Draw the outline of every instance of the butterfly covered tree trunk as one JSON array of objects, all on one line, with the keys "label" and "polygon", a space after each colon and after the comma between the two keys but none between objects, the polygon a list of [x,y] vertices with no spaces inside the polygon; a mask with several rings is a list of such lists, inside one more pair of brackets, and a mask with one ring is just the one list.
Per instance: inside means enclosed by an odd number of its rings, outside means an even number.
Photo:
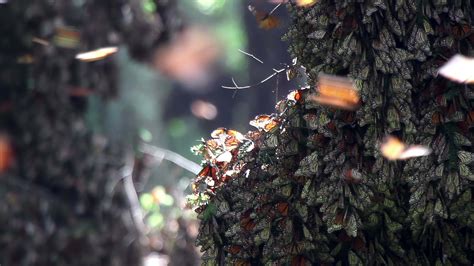
[{"label": "butterfly covered tree trunk", "polygon": [[[309,9],[288,5],[294,21],[285,37],[290,44],[290,52],[307,71],[311,89],[298,90],[277,105],[277,112],[272,121],[278,125],[248,133],[235,150],[229,143],[232,159],[213,158],[208,151],[217,151],[212,141],[204,143],[200,150],[206,159],[205,167],[196,180],[197,202],[202,205],[197,210],[202,221],[197,243],[204,252],[203,259],[206,264],[227,265],[232,262],[239,265],[468,265],[474,261],[474,155],[473,146],[473,86],[454,83],[437,76],[437,69],[454,54],[473,55],[474,36],[472,23],[474,14],[472,1],[400,1],[390,0],[366,1],[320,0]],[[310,100],[320,72],[349,76],[361,93],[361,106],[355,111],[343,111],[320,106]],[[406,142],[430,146],[433,150],[432,155],[401,161],[387,161],[379,151],[380,142],[388,134],[397,136]],[[223,138],[228,141],[235,133],[227,132]]]},{"label": "butterfly covered tree trunk", "polygon": [[119,46],[121,50],[127,48],[132,56],[140,60],[147,60],[157,46],[168,38],[179,24],[172,1],[147,1],[154,9],[147,13],[143,11],[141,2],[121,0],[105,1],[42,1],[13,0],[0,2],[0,129],[1,133],[0,214],[0,265],[140,265],[142,257],[140,240],[141,234],[134,222],[129,200],[124,190],[124,158],[121,147],[111,147],[104,138],[92,132],[86,119],[87,103],[90,97],[101,98],[104,104],[116,94],[118,70],[113,55],[94,62],[83,62],[74,58],[78,53],[108,46]]}]

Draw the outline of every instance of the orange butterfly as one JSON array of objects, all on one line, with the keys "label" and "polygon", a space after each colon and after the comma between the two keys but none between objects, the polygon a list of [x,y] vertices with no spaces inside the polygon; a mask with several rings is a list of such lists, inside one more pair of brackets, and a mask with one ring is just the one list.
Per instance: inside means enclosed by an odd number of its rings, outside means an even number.
[{"label": "orange butterfly", "polygon": [[357,108],[359,104],[360,98],[356,89],[353,84],[351,80],[345,77],[333,76],[335,75],[319,74],[319,96],[313,96],[311,99],[321,104],[347,110],[353,110]]},{"label": "orange butterfly", "polygon": [[[302,7],[309,7],[313,5],[318,1],[316,0],[296,0],[296,5]],[[291,2],[288,0],[270,0],[269,2],[277,4],[286,3]]]},{"label": "orange butterfly", "polygon": [[249,4],[248,8],[250,12],[254,15],[258,23],[260,28],[267,30],[275,28],[279,26],[279,19],[269,13],[263,12],[259,10],[257,10],[254,6],[250,5]]},{"label": "orange butterfly", "polygon": [[235,130],[224,128],[222,127],[215,130],[210,134],[212,138],[220,140],[224,145],[227,150],[231,150],[237,148],[239,145],[245,138],[241,133]]},{"label": "orange butterfly", "polygon": [[269,115],[258,115],[255,119],[249,122],[250,125],[255,127],[260,130],[262,130],[266,132],[272,131],[277,128],[277,127],[280,123],[281,122],[277,119]]},{"label": "orange butterfly", "polygon": [[2,134],[0,134],[0,174],[4,172],[12,165],[13,159],[13,149],[11,145],[10,141],[8,137]]},{"label": "orange butterfly", "polygon": [[80,39],[80,33],[76,29],[69,27],[61,27],[56,29],[56,33],[53,39],[54,44],[55,44],[60,47],[69,48],[75,48],[79,45]]},{"label": "orange butterfly", "polygon": [[390,160],[401,160],[408,159],[413,157],[426,156],[431,153],[431,149],[425,146],[419,145],[411,145],[409,146],[402,142],[398,139],[389,135],[381,145],[380,149],[383,156]]},{"label": "orange butterfly", "polygon": [[212,165],[206,164],[208,165],[204,166],[202,170],[198,173],[197,177],[199,178],[203,178],[210,177],[215,180],[217,180],[217,170],[216,168],[211,166]]},{"label": "orange butterfly", "polygon": [[300,90],[293,90],[295,91],[291,91],[287,96],[287,100],[297,103],[301,101],[302,99],[302,91]]}]

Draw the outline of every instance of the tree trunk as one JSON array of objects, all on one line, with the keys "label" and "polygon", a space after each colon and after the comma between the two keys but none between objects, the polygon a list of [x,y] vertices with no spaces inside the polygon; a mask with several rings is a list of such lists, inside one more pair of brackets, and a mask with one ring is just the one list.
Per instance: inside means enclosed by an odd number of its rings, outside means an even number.
[{"label": "tree trunk", "polygon": [[[248,133],[230,163],[213,160],[205,153],[213,147],[209,141],[200,149],[209,160],[197,179],[196,201],[202,206],[197,210],[202,218],[198,243],[204,252],[203,260],[209,265],[227,265],[231,262],[242,265],[468,265],[474,261],[474,176],[471,164],[474,160],[472,122],[472,86],[456,84],[436,76],[438,67],[455,53],[473,56],[473,1],[398,1],[392,0],[364,1],[320,0],[310,8],[289,6],[294,22],[285,38],[291,43],[290,51],[307,70],[312,88],[299,91],[279,104],[275,121],[279,126],[270,130]],[[322,107],[307,98],[313,92],[320,72],[350,76],[360,91],[362,106],[355,112],[343,111]],[[428,145],[434,150],[430,156],[395,162],[383,158],[378,149],[379,142],[388,134],[395,135],[407,142]],[[224,140],[232,139],[233,132],[224,132]]]},{"label": "tree trunk", "polygon": [[37,1],[16,0],[0,2],[0,115],[2,144],[13,149],[14,162],[6,172],[0,173],[0,224],[0,265],[140,265],[142,257],[140,243],[141,235],[134,221],[129,200],[124,190],[124,160],[121,148],[108,145],[107,140],[90,131],[85,116],[88,98],[96,95],[106,101],[115,95],[117,71],[112,56],[95,62],[82,62],[74,58],[78,53],[108,46],[125,45],[136,59],[147,60],[156,46],[167,39],[178,26],[172,1],[156,1],[154,12],[144,13],[139,1],[114,0],[58,1]]}]

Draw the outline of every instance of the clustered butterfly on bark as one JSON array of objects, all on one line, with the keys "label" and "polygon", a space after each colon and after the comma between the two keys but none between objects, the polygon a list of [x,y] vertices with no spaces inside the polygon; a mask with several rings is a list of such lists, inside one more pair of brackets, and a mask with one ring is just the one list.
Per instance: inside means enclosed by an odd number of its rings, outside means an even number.
[{"label": "clustered butterfly on bark", "polygon": [[[253,148],[244,151],[241,146],[229,166],[239,165],[234,175],[216,189],[198,209],[202,227],[196,243],[202,248],[204,265],[224,264],[247,265],[260,264],[293,265],[357,265],[400,264],[411,265],[443,263],[467,264],[474,259],[472,185],[474,178],[472,172],[472,109],[470,100],[474,99],[467,72],[455,70],[459,63],[469,66],[470,60],[455,54],[472,54],[474,39],[470,4],[466,1],[454,3],[431,1],[418,5],[412,1],[327,1],[321,0],[306,8],[296,5],[294,1],[287,1],[293,22],[284,38],[290,42],[290,52],[308,75],[309,87],[293,91],[276,106],[277,114],[258,116],[250,123],[258,129],[243,135],[251,141],[244,146]],[[223,176],[218,168],[216,176]]]}]

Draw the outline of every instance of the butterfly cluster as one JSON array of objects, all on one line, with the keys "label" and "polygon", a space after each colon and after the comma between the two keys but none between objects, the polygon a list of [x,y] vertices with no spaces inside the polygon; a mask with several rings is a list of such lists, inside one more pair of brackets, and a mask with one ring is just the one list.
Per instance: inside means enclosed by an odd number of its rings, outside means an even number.
[{"label": "butterfly cluster", "polygon": [[[429,1],[422,2],[381,0],[371,1],[320,0],[308,9],[288,5],[294,21],[285,37],[290,43],[290,52],[307,71],[311,88],[293,91],[276,106],[277,114],[259,116],[251,123],[259,129],[246,135],[255,144],[252,152],[236,155],[247,164],[232,180],[217,189],[203,209],[210,211],[202,223],[197,242],[204,253],[203,264],[272,265],[390,265],[468,264],[474,260],[473,175],[472,89],[467,78],[447,80],[442,76],[451,72],[439,70],[454,54],[472,55],[474,40],[472,26],[472,9],[468,1],[451,2]],[[333,76],[320,76],[321,72],[349,78],[340,79]]]}]

